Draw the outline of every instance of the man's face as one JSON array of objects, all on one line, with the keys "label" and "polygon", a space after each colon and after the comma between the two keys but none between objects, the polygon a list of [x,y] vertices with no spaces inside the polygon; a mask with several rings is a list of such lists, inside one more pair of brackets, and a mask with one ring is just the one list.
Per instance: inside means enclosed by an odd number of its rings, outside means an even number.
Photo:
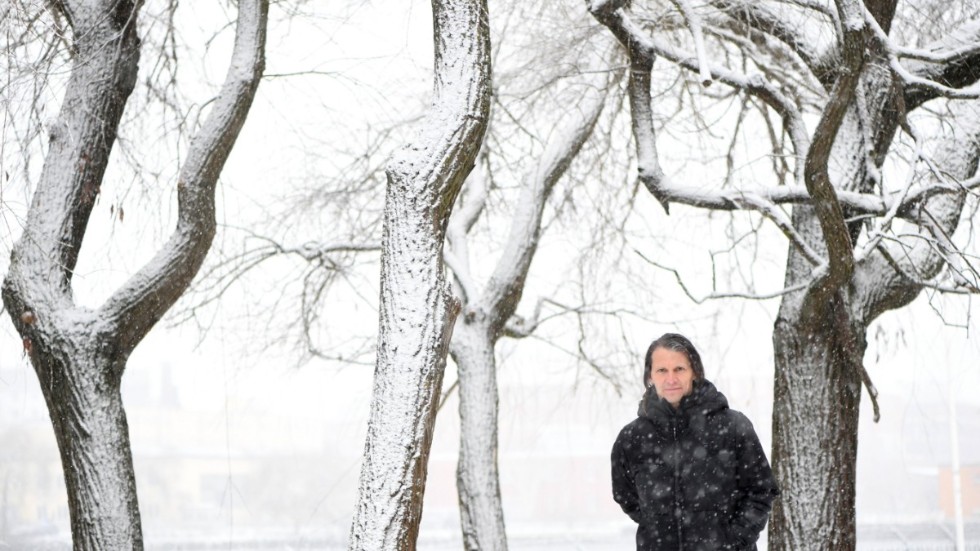
[{"label": "man's face", "polygon": [[694,377],[693,370],[687,357],[684,353],[664,348],[656,348],[652,354],[652,362],[650,376],[650,381],[654,386],[659,397],[664,399],[673,406],[678,406],[681,398],[691,393],[693,389],[693,381]]}]

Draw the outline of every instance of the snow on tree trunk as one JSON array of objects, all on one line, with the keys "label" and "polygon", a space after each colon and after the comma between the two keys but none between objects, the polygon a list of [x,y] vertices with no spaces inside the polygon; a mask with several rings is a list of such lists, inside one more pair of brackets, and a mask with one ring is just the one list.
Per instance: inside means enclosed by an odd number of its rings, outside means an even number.
[{"label": "snow on tree trunk", "polygon": [[459,304],[451,295],[444,274],[442,251],[447,222],[460,187],[473,166],[485,132],[489,114],[490,72],[488,15],[485,0],[434,0],[435,84],[433,104],[415,142],[395,154],[389,165],[382,249],[378,353],[372,402],[357,502],[349,549],[379,551],[415,549],[422,509],[428,457],[449,342]]},{"label": "snow on tree trunk", "polygon": [[[775,504],[770,526],[769,546],[775,550],[856,549],[855,499],[858,419],[867,328],[882,312],[909,304],[922,290],[923,284],[908,277],[912,272],[923,278],[933,278],[945,264],[944,248],[937,239],[937,235],[952,235],[958,224],[966,193],[962,190],[946,191],[927,200],[917,215],[923,225],[918,230],[921,237],[910,247],[892,245],[891,257],[901,259],[902,266],[893,266],[880,251],[857,264],[854,275],[840,293],[832,298],[819,319],[804,306],[803,292],[784,296],[774,329],[775,375],[773,422],[773,470],[784,495]],[[957,110],[948,119],[955,132],[945,140],[935,157],[950,177],[962,181],[975,175],[980,148],[980,118],[974,106]],[[812,208],[799,206],[794,209],[793,222],[799,233],[817,241],[821,234]],[[785,285],[789,288],[805,278],[809,268],[797,250],[790,250]],[[839,162],[839,166],[852,166],[851,178],[867,175],[863,166]],[[848,154],[848,148],[842,147],[834,149],[842,157]],[[859,142],[844,135],[841,144]]]},{"label": "snow on tree trunk", "polygon": [[141,522],[126,418],[120,392],[122,366],[106,369],[112,360],[99,356],[87,340],[91,337],[86,331],[63,336],[57,350],[35,350],[33,356],[44,396],[48,406],[63,464],[75,549],[142,549]]},{"label": "snow on tree trunk", "polygon": [[453,358],[457,366],[459,382],[460,447],[457,469],[457,483],[464,548],[469,551],[484,549],[502,551],[507,549],[507,544],[499,482],[497,459],[498,411],[498,394],[494,353],[495,342],[485,321],[460,319],[457,323],[451,349]]},{"label": "snow on tree trunk", "polygon": [[[760,99],[781,116],[798,162],[793,173],[805,181],[806,195],[776,192],[793,186],[764,189],[754,198],[678,186],[659,167],[649,81],[655,58],[670,60],[693,74],[699,70],[690,52],[677,51],[656,26],[644,30],[633,13],[637,3],[596,0],[587,3],[594,16],[618,38],[629,54],[631,63],[630,99],[640,179],[666,208],[671,201],[713,209],[756,209],[776,224],[790,240],[783,295],[773,337],[775,354],[774,469],[783,495],[774,508],[768,545],[774,549],[855,549],[854,491],[860,387],[871,384],[862,364],[868,326],[882,312],[907,305],[928,285],[959,293],[977,292],[969,267],[957,273],[962,253],[952,241],[969,186],[973,187],[980,144],[976,99],[949,108],[955,114],[941,117],[940,145],[937,154],[917,151],[927,141],[906,116],[927,101],[943,97],[971,97],[963,89],[977,82],[975,53],[959,56],[944,53],[979,41],[977,21],[959,20],[959,27],[924,47],[922,61],[898,60],[896,37],[888,36],[897,8],[896,0],[835,0],[837,13],[812,9],[812,2],[789,2],[807,14],[806,26],[826,17],[825,28],[837,38],[827,47],[798,34],[800,19],[773,3],[736,0],[711,0],[717,11],[702,21],[740,24],[794,53],[804,70],[797,80],[817,79],[827,92],[818,126],[809,134],[802,114],[808,108],[783,96],[796,79],[771,79],[760,74],[744,75],[734,66],[711,65],[711,75],[723,83]],[[885,160],[891,157],[907,162],[893,142],[900,124],[914,138],[917,150],[904,191],[895,181],[885,181]],[[736,43],[719,40],[721,47],[733,47],[765,66],[769,61]],[[791,221],[769,201],[795,203]],[[948,265],[947,284],[931,282]],[[894,231],[898,223],[912,225],[912,231]],[[920,168],[924,164],[941,168],[936,173]]]},{"label": "snow on tree trunk", "polygon": [[[783,493],[776,502],[771,522],[769,541],[771,550],[794,550],[853,549],[855,544],[855,493],[858,419],[862,383],[859,371],[848,355],[840,350],[840,336],[833,319],[826,319],[812,326],[804,326],[780,316],[774,330],[775,387],[773,419],[773,468]],[[855,334],[864,335],[866,328],[862,327]],[[863,341],[857,353],[864,354]]]},{"label": "snow on tree trunk", "polygon": [[136,34],[139,3],[109,0],[98,2],[66,2],[53,5],[72,25],[74,64],[58,120],[52,126],[50,147],[27,215],[23,234],[13,248],[9,271],[3,282],[2,297],[38,376],[59,447],[68,497],[75,550],[142,549],[143,543],[127,424],[120,393],[121,378],[130,353],[188,286],[203,261],[214,234],[214,188],[219,175],[251,105],[263,70],[267,0],[240,1],[233,57],[226,81],[188,152],[178,186],[179,221],[170,241],[99,308],[91,310],[75,306],[70,283],[90,216],[104,176],[122,113],[136,80],[140,44]]},{"label": "snow on tree trunk", "polygon": [[556,185],[590,136],[601,113],[608,87],[597,82],[587,82],[573,115],[565,117],[549,137],[546,147],[522,182],[521,192],[514,208],[506,243],[492,274],[480,293],[469,278],[469,263],[466,253],[466,234],[484,210],[486,201],[485,188],[475,192],[479,199],[463,205],[450,222],[449,234],[454,261],[453,270],[465,300],[462,319],[458,321],[450,349],[459,373],[460,452],[457,468],[457,482],[464,547],[468,550],[507,550],[507,543],[500,492],[497,447],[498,396],[496,378],[495,345],[503,334],[516,338],[525,337],[534,331],[539,320],[519,320],[513,316],[523,295],[525,281],[541,237],[544,208]]}]

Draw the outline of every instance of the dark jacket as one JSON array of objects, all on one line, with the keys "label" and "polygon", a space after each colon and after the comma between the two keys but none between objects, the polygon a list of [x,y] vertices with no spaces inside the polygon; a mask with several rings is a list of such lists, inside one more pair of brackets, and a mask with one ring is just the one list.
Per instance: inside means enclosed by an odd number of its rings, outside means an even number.
[{"label": "dark jacket", "polygon": [[638,523],[636,539],[638,551],[683,551],[754,550],[756,541],[767,522],[772,503],[778,492],[767,458],[750,421],[742,414],[729,408],[726,398],[708,381],[700,381],[675,409],[649,389],[640,404],[639,417],[621,430],[612,450],[612,484],[614,498],[631,518]]}]

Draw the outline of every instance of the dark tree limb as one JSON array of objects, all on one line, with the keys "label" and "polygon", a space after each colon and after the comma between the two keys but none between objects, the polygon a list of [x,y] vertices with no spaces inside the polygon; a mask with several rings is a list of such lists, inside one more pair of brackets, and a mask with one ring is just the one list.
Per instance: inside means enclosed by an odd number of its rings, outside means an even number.
[{"label": "dark tree limb", "polygon": [[845,117],[853,102],[864,62],[866,36],[868,32],[864,18],[863,9],[858,0],[838,0],[837,4],[842,23],[841,50],[842,66],[822,116],[814,132],[814,138],[806,158],[805,167],[805,181],[807,189],[813,199],[812,205],[819,220],[828,256],[827,272],[808,294],[803,308],[803,312],[822,312],[824,304],[850,280],[854,269],[853,246],[836,190],[830,180],[828,169],[828,163],[833,146]]}]

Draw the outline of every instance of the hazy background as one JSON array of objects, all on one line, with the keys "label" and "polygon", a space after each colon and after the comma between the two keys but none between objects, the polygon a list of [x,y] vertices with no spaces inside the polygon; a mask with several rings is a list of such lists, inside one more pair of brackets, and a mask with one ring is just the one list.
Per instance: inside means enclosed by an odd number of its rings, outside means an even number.
[{"label": "hazy background", "polygon": [[[193,336],[179,330],[158,330],[133,355],[124,384],[147,545],[181,540],[230,542],[254,538],[297,538],[344,543],[353,507],[369,404],[372,368],[363,366],[337,367],[312,363],[298,369],[269,357],[257,362],[238,357],[215,337],[195,349]],[[517,550],[533,536],[630,542],[632,526],[610,497],[607,455],[618,429],[633,418],[641,389],[638,384],[617,397],[611,386],[568,366],[568,362],[541,346],[510,347],[501,368],[500,469],[506,520]],[[948,472],[950,463],[949,380],[955,387],[961,455],[965,496],[972,495],[967,515],[975,523],[980,513],[976,492],[980,481],[980,400],[977,392],[977,332],[945,328],[918,304],[911,313],[916,339],[936,344],[885,351],[872,345],[865,362],[881,393],[882,422],[873,424],[866,399],[861,423],[858,481],[858,524],[936,523],[951,520]],[[34,373],[7,333],[0,358],[0,509],[6,536],[49,534],[68,539],[68,513],[56,446]],[[732,406],[750,415],[767,449],[770,445],[771,347],[766,334],[770,325],[759,322],[736,326],[735,319],[716,335],[689,332],[704,349],[708,374],[728,397]],[[458,513],[454,483],[458,422],[453,397],[439,414],[429,469],[422,534],[425,541],[458,545]]]}]

